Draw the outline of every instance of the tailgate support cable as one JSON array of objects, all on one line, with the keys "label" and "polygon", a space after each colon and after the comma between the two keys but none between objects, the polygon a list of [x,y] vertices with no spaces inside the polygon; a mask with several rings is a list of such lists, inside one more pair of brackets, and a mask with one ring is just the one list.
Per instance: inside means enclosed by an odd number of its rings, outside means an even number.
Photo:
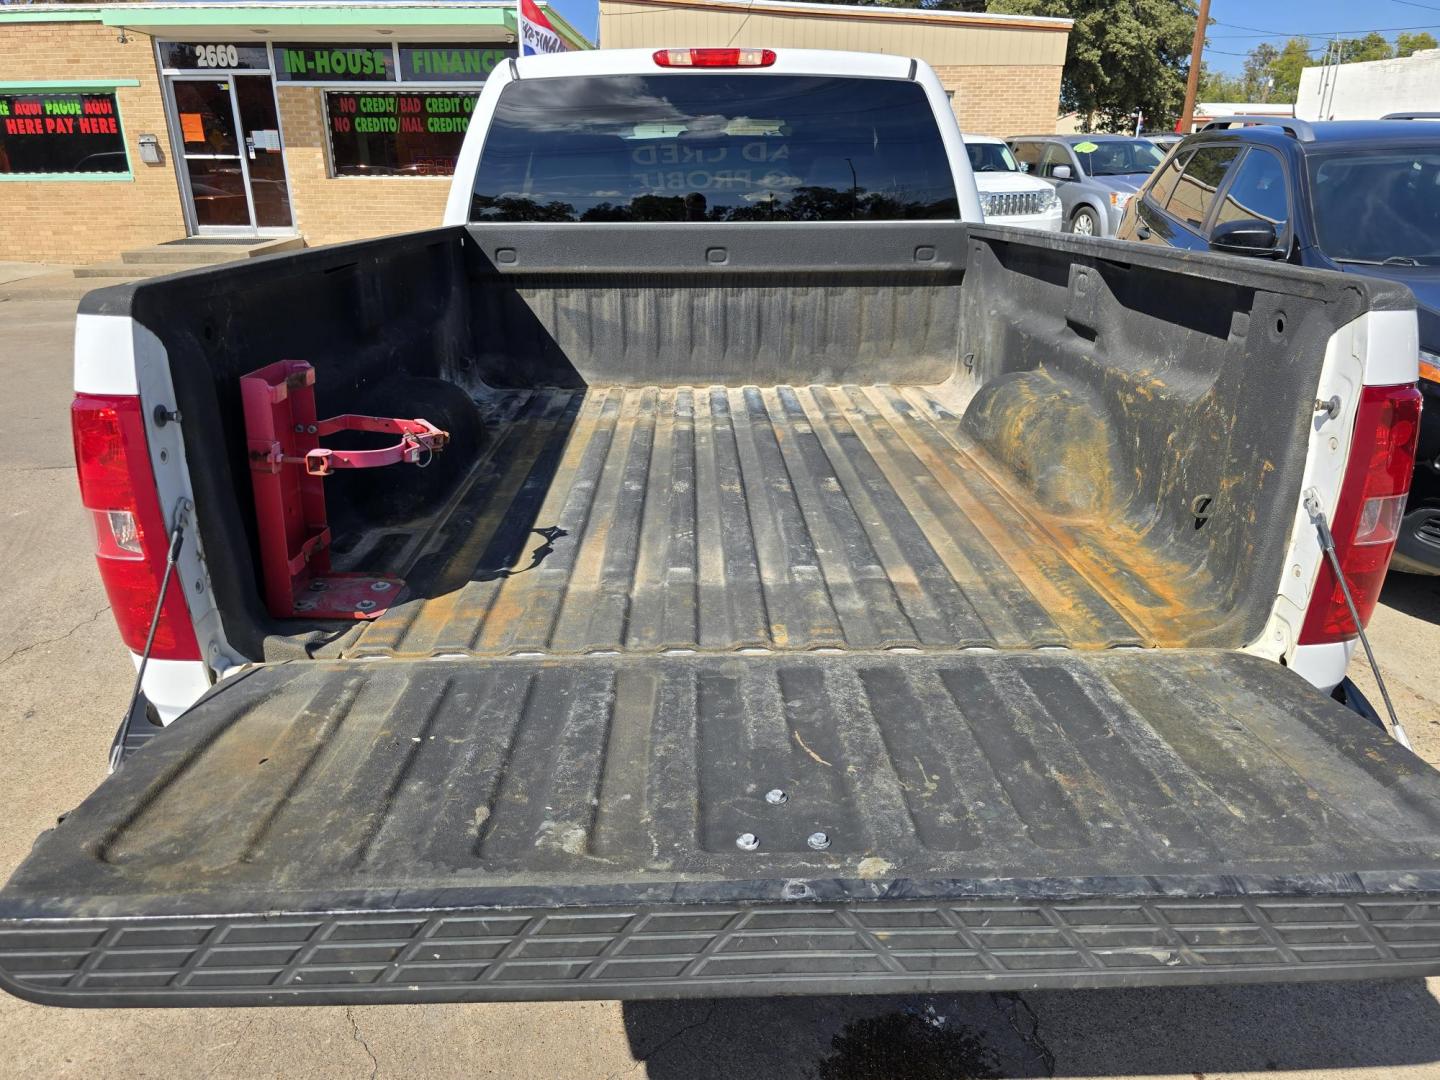
[{"label": "tailgate support cable", "polygon": [[1335,577],[1339,584],[1351,617],[1357,628],[1360,641],[1381,693],[1395,740],[1407,749],[1414,749],[1399,719],[1356,607],[1350,588],[1340,565],[1333,537],[1317,493],[1313,488],[1305,492],[1303,505],[1317,529],[1321,544]]},{"label": "tailgate support cable", "polygon": [[183,496],[177,501],[165,568],[145,643],[138,665],[132,691],[109,755],[109,770],[112,774],[118,768],[125,753],[126,736],[137,704],[141,697],[143,680],[153,646],[165,601],[183,543],[186,518],[194,504]]}]

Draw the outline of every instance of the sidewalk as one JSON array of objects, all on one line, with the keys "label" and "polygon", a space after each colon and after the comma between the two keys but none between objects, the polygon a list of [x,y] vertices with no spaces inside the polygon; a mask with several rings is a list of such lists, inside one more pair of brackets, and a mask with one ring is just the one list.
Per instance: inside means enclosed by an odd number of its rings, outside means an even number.
[{"label": "sidewalk", "polygon": [[74,267],[64,265],[9,261],[0,261],[0,286],[28,278],[54,274],[69,273]]}]

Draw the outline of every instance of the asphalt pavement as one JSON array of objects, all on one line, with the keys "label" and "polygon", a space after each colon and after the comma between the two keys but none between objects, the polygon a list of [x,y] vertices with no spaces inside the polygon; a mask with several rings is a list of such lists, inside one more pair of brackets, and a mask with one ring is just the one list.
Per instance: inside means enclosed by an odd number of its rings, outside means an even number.
[{"label": "asphalt pavement", "polygon": [[[75,1011],[38,1007],[0,994],[0,1077],[467,1077],[689,1080],[812,1077],[822,1080],[955,1080],[982,1075],[1231,1078],[1272,1075],[1393,1078],[1440,1077],[1440,979],[1395,982],[889,998],[806,998],[630,1004],[615,1002],[331,1008]],[[68,420],[74,298],[44,301],[29,293],[0,307],[0,569],[0,764],[0,879],[9,875],[39,832],[85,797],[105,776],[105,756],[133,677],[93,565],[91,535],[76,496]],[[1440,764],[1440,580],[1394,575],[1372,627],[1380,662],[1422,757]],[[1358,660],[1353,675],[1378,702],[1368,670]]]}]

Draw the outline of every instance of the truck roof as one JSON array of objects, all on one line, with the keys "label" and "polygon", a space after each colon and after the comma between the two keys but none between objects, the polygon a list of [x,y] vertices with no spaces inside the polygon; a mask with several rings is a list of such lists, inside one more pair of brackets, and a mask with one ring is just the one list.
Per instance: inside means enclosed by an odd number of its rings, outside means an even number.
[{"label": "truck roof", "polygon": [[[656,63],[655,54],[663,49],[628,49],[581,51],[520,57],[513,61],[518,78],[545,78],[579,76],[622,75],[641,73],[692,73],[698,71],[715,71],[727,73],[838,75],[842,76],[899,79],[913,78],[921,61],[914,58],[874,53],[805,49],[775,48],[775,63],[762,67],[705,68],[666,68]],[[682,43],[672,48],[686,48]]]}]

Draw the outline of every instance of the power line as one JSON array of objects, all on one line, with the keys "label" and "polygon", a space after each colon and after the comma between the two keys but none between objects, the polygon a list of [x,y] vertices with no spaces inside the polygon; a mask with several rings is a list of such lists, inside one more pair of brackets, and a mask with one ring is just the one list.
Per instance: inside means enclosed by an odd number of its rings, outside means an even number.
[{"label": "power line", "polygon": [[[1440,23],[1435,23],[1415,26],[1369,28],[1346,30],[1317,30],[1292,32],[1270,31],[1262,31],[1257,28],[1246,27],[1215,20],[1215,25],[1224,26],[1235,29],[1256,31],[1253,33],[1206,35],[1216,39],[1261,37],[1278,40],[1282,38],[1305,37],[1322,37],[1363,35],[1371,33],[1387,33],[1440,28]],[[1431,10],[1440,11],[1439,7]]]}]

